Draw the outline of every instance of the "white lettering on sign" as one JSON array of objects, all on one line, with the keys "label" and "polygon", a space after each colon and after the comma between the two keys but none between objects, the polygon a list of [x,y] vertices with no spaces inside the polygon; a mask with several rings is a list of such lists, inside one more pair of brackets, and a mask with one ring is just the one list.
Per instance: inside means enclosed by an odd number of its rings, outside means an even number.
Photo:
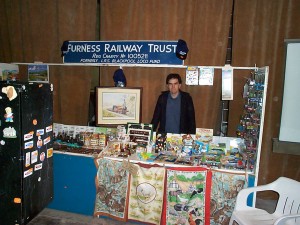
[{"label": "white lettering on sign", "polygon": [[142,45],[117,45],[105,44],[104,51],[107,52],[140,52],[142,47]]},{"label": "white lettering on sign", "polygon": [[101,58],[101,55],[97,55],[95,52],[92,56],[92,58]]},{"label": "white lettering on sign", "polygon": [[130,63],[134,64],[135,62],[135,60],[133,59],[114,59],[113,58],[112,63]]},{"label": "white lettering on sign", "polygon": [[182,60],[178,59],[174,53],[176,52],[177,42],[175,41],[110,41],[106,42],[102,41],[86,41],[88,42],[80,41],[70,41],[66,49],[62,50],[64,58],[64,63],[82,63],[87,64],[92,63],[101,64],[107,64],[111,63],[118,64],[122,63],[127,64],[160,64],[181,65],[183,64]]},{"label": "white lettering on sign", "polygon": [[176,45],[164,45],[152,44],[148,44],[149,48],[149,52],[161,52],[170,53],[174,52],[175,54],[176,50]]},{"label": "white lettering on sign", "polygon": [[98,59],[81,59],[80,62],[87,63],[97,63],[98,61]]},{"label": "white lettering on sign", "polygon": [[118,55],[111,55],[104,53],[103,56],[103,58],[118,58]]},{"label": "white lettering on sign", "polygon": [[75,45],[69,44],[68,47],[68,51],[75,52],[100,52],[101,48],[100,50],[100,45],[88,45],[90,44]]},{"label": "white lettering on sign", "polygon": [[128,54],[128,58],[144,58],[142,59],[147,58],[148,58],[148,54],[141,54],[135,53],[133,54]]}]

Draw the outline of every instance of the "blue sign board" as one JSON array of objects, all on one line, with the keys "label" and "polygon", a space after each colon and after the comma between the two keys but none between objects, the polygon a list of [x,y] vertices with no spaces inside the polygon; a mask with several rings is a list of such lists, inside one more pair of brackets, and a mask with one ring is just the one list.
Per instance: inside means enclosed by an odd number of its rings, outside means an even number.
[{"label": "blue sign board", "polygon": [[64,59],[64,63],[76,63],[109,64],[155,64],[178,65],[183,65],[183,61],[176,57],[176,51],[177,41],[70,41],[66,43],[63,50]]}]

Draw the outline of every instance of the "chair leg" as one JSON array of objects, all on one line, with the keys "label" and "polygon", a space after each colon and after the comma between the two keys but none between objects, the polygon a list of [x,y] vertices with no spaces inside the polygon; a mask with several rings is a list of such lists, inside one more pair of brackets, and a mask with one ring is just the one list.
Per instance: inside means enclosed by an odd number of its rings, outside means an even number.
[{"label": "chair leg", "polygon": [[[235,220],[234,221],[234,216],[232,214],[230,221],[228,225],[233,225]],[[235,224],[237,224],[236,222]]]}]

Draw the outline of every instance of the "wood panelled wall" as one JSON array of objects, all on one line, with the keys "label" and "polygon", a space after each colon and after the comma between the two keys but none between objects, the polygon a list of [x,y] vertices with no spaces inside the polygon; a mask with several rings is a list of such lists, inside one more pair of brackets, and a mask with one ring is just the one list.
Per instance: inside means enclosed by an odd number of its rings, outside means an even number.
[{"label": "wood panelled wall", "polygon": [[[176,40],[181,38],[187,41],[190,50],[185,65],[214,66],[224,65],[226,58],[226,52],[231,15],[233,9],[233,18],[232,65],[244,67],[260,66],[269,66],[270,70],[259,179],[260,184],[271,182],[281,175],[300,180],[300,160],[299,156],[272,153],[272,138],[278,137],[282,99],[284,39],[293,39],[300,38],[300,27],[298,22],[300,18],[300,0],[254,0],[250,1],[238,0],[190,0],[186,1],[174,0],[155,0],[147,1],[125,0],[91,0],[88,4],[83,0],[64,1],[40,0],[27,1],[9,0],[1,0],[0,15],[0,62],[30,62],[39,61],[55,63],[63,62],[60,56],[60,47],[64,40],[98,40],[100,35],[100,40]],[[91,78],[91,74],[95,73],[95,68],[85,67],[59,67],[50,67],[50,79],[54,86],[54,121],[60,123],[86,125],[88,116],[88,103]],[[142,117],[143,122],[150,122],[157,97],[161,91],[166,89],[165,84],[165,76],[171,72],[178,72],[184,77],[185,69],[159,68],[131,68],[123,67],[128,82],[128,86],[143,87],[143,100]],[[197,117],[197,127],[218,128],[219,122],[221,84],[220,79],[220,71],[215,70],[214,87],[206,86],[189,86],[183,85],[182,89],[191,93],[194,100]],[[242,111],[241,97],[242,87],[250,71],[236,71],[234,78],[234,87],[235,99],[230,102],[229,127],[229,136],[234,136],[239,117]],[[113,74],[117,67],[100,68],[100,86],[113,86]],[[26,80],[26,69],[22,75]]]}]

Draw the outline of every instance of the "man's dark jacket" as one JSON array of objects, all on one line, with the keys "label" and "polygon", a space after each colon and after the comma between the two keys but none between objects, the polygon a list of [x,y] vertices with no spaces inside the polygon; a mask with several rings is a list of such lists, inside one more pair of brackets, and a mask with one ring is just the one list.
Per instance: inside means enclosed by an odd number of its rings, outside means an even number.
[{"label": "man's dark jacket", "polygon": [[[192,98],[189,93],[181,91],[180,90],[181,102],[180,123],[180,133],[185,134],[195,134],[196,130],[195,117],[194,105],[193,104]],[[169,93],[169,91],[164,91],[159,97],[157,101],[157,102],[151,123],[152,125],[153,123],[153,129],[155,132],[159,124],[158,132],[161,133],[165,133],[166,117],[166,111],[167,101]]]}]

